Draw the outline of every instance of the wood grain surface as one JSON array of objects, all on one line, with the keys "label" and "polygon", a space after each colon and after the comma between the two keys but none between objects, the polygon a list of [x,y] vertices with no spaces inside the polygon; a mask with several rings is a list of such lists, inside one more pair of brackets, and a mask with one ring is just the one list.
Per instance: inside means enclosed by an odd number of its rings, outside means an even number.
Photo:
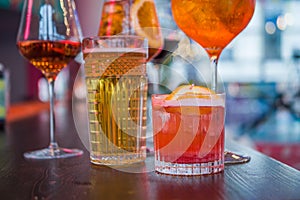
[{"label": "wood grain surface", "polygon": [[[121,169],[92,165],[89,161],[89,153],[82,144],[76,132],[70,106],[66,106],[56,112],[57,118],[56,128],[58,141],[61,146],[81,148],[85,151],[83,156],[73,158],[50,160],[26,160],[23,156],[23,152],[47,146],[48,142],[49,123],[48,110],[44,109],[38,113],[22,119],[8,122],[5,132],[1,132],[0,137],[0,199],[71,199],[112,199],[133,200],[146,199],[163,200],[172,199],[176,200],[183,199],[227,199],[232,200],[236,199],[265,200],[271,199],[290,200],[300,199],[300,172],[288,166],[258,152],[241,146],[233,142],[227,142],[227,148],[251,155],[251,162],[244,164],[226,166],[224,172],[214,175],[187,177],[163,175],[152,171],[141,173],[128,173]],[[147,170],[147,165],[152,162],[153,157],[149,156],[146,163],[128,167],[140,171]]]}]

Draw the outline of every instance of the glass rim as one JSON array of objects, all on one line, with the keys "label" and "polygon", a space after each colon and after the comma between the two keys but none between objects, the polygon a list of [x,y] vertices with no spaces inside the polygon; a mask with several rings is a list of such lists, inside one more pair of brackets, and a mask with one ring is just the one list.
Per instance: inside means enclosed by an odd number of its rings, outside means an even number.
[{"label": "glass rim", "polygon": [[99,40],[115,39],[127,39],[125,38],[131,39],[146,40],[147,40],[147,38],[142,36],[135,35],[131,35],[128,34],[124,35],[119,35],[103,36],[91,36],[83,38],[82,42],[87,40],[91,41],[92,39],[92,41]]},{"label": "glass rim", "polygon": [[[217,93],[206,94],[202,94],[198,93],[200,94],[194,93],[188,95],[193,95],[197,96],[195,95],[208,96],[225,96],[228,94],[225,92],[219,92]],[[166,96],[171,95],[171,93],[169,94],[151,94],[151,97],[155,97]],[[188,94],[176,94],[173,96],[185,96]]]},{"label": "glass rim", "polygon": [[[215,94],[208,94],[200,95],[204,98],[182,98],[176,99],[178,98],[171,99],[167,99],[165,98],[169,95],[167,94],[152,94],[151,97],[151,105],[155,107],[182,107],[190,106],[192,107],[197,106],[195,107],[204,106],[221,106],[225,108],[226,106],[226,94],[224,91],[223,93]],[[184,96],[187,94],[182,94],[176,97]]]},{"label": "glass rim", "polygon": [[83,53],[101,52],[100,49],[111,49],[118,49],[118,52],[138,52],[146,54],[146,59],[148,56],[148,49],[149,47],[147,38],[141,36],[133,35],[114,35],[110,36],[95,36],[87,37],[82,40],[82,49]]}]

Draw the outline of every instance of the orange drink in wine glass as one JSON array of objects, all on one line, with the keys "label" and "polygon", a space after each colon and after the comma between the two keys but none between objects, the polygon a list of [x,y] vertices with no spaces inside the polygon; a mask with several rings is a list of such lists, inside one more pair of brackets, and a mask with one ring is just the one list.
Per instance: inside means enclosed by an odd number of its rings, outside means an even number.
[{"label": "orange drink in wine glass", "polygon": [[49,99],[50,111],[49,116],[50,120],[49,135],[50,141],[48,147],[24,153],[24,157],[30,159],[52,159],[72,157],[82,155],[84,151],[77,149],[71,149],[60,147],[56,139],[55,128],[55,103],[54,84],[57,76],[73,59],[81,53],[81,29],[78,18],[74,0],[67,0],[55,1],[43,0],[35,1],[25,0],[23,6],[22,14],[17,37],[17,46],[21,55],[26,59],[34,66],[42,72],[48,83],[49,91]]},{"label": "orange drink in wine glass", "polygon": [[[218,60],[222,51],[249,23],[253,15],[256,2],[255,0],[172,0],[171,3],[172,13],[175,21],[181,30],[188,36],[203,47],[209,56],[211,65],[212,72],[211,85],[210,87],[213,92],[218,92],[218,77],[217,79],[218,71]],[[249,161],[251,157],[239,155],[232,152],[225,151],[225,163],[240,163]]]},{"label": "orange drink in wine glass", "polygon": [[[197,0],[172,0],[172,11],[174,19],[181,30],[192,39],[202,46],[208,54],[211,60],[213,67],[217,69],[218,58],[225,47],[247,26],[253,15],[255,6],[255,0],[205,0],[201,1]],[[215,80],[217,71],[214,69],[215,71],[213,75],[212,90],[217,90],[216,86],[217,80]]]}]

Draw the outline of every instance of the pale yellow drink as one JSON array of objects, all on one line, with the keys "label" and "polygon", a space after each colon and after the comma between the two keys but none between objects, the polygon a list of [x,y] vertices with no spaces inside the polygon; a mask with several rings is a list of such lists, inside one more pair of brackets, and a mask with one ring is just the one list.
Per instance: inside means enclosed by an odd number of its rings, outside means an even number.
[{"label": "pale yellow drink", "polygon": [[90,139],[90,154],[91,162],[97,164],[114,165],[127,164],[144,161],[146,157],[146,112],[147,90],[147,82],[145,62],[146,60],[146,49],[132,48],[95,48],[93,49],[84,49],[85,71],[87,91]]}]

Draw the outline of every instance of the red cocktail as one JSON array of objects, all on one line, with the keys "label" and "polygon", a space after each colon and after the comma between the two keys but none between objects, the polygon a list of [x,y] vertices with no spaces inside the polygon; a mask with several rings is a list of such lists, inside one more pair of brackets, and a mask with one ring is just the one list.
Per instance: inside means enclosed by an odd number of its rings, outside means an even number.
[{"label": "red cocktail", "polygon": [[169,174],[190,175],[209,174],[219,172],[224,169],[224,136],[225,94],[215,94],[208,92],[200,94],[194,91],[185,94],[169,95],[153,95],[152,100],[152,114],[154,137],[155,159],[155,165],[156,171]]}]

